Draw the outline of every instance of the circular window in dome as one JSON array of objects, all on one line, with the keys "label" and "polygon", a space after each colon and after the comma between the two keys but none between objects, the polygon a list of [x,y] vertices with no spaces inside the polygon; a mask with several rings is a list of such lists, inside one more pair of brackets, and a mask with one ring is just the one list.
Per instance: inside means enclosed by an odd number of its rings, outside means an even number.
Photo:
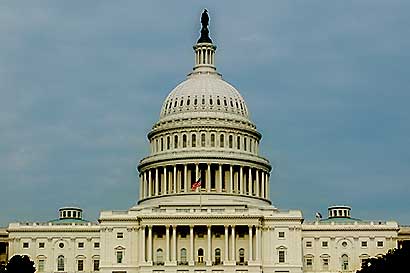
[{"label": "circular window in dome", "polygon": [[347,247],[347,242],[345,241],[343,241],[342,244],[343,247]]},{"label": "circular window in dome", "polygon": [[59,243],[59,248],[64,248],[64,243],[60,242],[62,243]]}]

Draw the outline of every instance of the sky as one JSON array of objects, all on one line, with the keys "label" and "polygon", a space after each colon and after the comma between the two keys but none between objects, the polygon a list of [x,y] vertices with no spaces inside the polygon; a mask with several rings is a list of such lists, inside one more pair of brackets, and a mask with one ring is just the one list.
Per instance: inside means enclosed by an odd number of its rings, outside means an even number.
[{"label": "sky", "polygon": [[353,217],[371,220],[394,220],[402,224],[410,224],[410,78],[409,74],[410,60],[410,1],[387,0],[335,1],[107,1],[12,1],[0,0],[0,227],[16,221],[47,221],[56,218],[59,207],[76,205],[83,208],[86,219],[96,221],[101,210],[126,210],[136,203],[139,195],[136,165],[149,152],[146,134],[158,119],[162,103],[167,95],[192,69],[194,58],[192,47],[199,36],[201,11],[205,8],[209,9],[211,38],[217,46],[216,62],[218,71],[241,92],[247,103],[253,121],[263,135],[260,151],[273,165],[271,176],[271,202],[281,210],[300,209],[307,220],[313,219],[316,210],[325,215],[329,205],[351,205]]}]

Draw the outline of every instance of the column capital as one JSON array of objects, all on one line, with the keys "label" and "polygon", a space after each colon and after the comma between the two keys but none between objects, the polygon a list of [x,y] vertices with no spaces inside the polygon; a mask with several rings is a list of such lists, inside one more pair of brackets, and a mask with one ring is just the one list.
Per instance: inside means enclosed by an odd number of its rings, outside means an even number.
[{"label": "column capital", "polygon": [[166,224],[165,226],[168,230],[171,225],[170,224]]}]

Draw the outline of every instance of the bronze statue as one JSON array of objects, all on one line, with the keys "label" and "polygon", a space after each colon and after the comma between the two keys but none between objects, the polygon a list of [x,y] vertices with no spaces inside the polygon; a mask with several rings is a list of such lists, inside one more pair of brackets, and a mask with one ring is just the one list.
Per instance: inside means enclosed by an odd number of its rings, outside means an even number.
[{"label": "bronze statue", "polygon": [[201,31],[201,35],[198,41],[198,43],[212,43],[212,41],[209,36],[209,29],[208,31],[209,19],[208,12],[205,8],[201,16],[201,22],[202,26]]}]

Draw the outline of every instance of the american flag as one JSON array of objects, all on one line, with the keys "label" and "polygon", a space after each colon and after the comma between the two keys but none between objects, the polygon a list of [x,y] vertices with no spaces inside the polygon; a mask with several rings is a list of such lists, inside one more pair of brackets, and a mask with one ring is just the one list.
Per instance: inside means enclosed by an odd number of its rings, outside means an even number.
[{"label": "american flag", "polygon": [[194,191],[198,188],[201,187],[201,179],[199,178],[196,182],[192,184],[191,189],[193,191]]}]

